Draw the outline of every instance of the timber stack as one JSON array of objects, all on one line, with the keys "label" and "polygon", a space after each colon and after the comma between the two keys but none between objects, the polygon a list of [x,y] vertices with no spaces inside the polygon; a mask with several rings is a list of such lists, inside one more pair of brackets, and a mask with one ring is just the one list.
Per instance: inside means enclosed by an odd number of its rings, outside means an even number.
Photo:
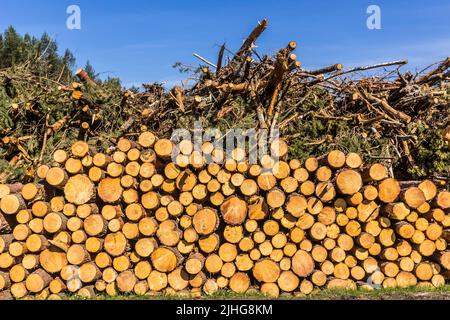
[{"label": "timber stack", "polygon": [[[375,288],[380,287],[443,286],[450,276],[450,251],[446,248],[450,237],[450,192],[440,190],[432,180],[405,182],[394,179],[383,164],[365,165],[358,154],[334,150],[321,157],[312,157],[303,162],[287,158],[288,145],[280,138],[271,144],[271,154],[261,158],[258,164],[249,164],[245,149],[235,148],[229,155],[209,141],[202,144],[201,151],[195,150],[191,141],[185,140],[175,145],[170,139],[160,139],[150,132],[142,132],[135,142],[128,138],[119,138],[115,148],[100,153],[84,141],[75,142],[69,150],[57,150],[53,155],[53,162],[37,167],[38,183],[0,184],[0,299],[33,297],[59,299],[67,293],[92,298],[99,294],[115,295],[130,293],[139,295],[182,293],[197,296],[225,289],[241,294],[256,289],[275,298],[283,293],[308,294],[320,288]],[[173,161],[171,156],[175,147],[180,152]]]}]

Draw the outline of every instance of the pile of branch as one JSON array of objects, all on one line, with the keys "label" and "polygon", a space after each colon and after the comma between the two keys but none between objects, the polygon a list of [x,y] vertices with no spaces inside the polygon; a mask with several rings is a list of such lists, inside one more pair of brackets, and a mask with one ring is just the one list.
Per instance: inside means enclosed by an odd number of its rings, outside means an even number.
[{"label": "pile of branch", "polygon": [[223,288],[240,294],[256,290],[275,297],[282,293],[307,294],[319,288],[348,288],[407,287],[416,285],[438,287],[444,285],[450,276],[450,253],[447,249],[450,238],[450,192],[440,190],[431,180],[400,182],[389,176],[387,168],[381,164],[365,165],[358,154],[335,150],[322,157],[310,157],[303,163],[297,159],[287,159],[288,146],[284,140],[275,140],[270,145],[271,154],[265,155],[255,164],[249,163],[245,149],[235,148],[229,156],[218,145],[204,141],[200,151],[194,149],[192,140],[183,140],[176,145],[169,139],[158,139],[153,133],[143,132],[136,141],[122,137],[113,148],[103,152],[80,140],[67,149],[59,149],[53,154],[52,162],[37,167],[38,183],[0,185],[0,298],[7,299],[28,297],[58,299],[69,293],[93,299],[99,293],[110,295],[129,293],[140,295],[184,293],[195,296],[214,293]]},{"label": "pile of branch", "polygon": [[[339,63],[313,70],[304,69],[295,52],[297,45],[293,40],[273,56],[262,56],[255,51],[255,42],[267,27],[267,21],[263,20],[252,31],[235,54],[223,45],[220,49],[217,60],[213,62],[197,54],[201,65],[185,83],[168,91],[159,83],[143,85],[143,90],[125,90],[110,83],[95,83],[84,70],[77,71],[75,83],[59,83],[30,73],[26,65],[0,71],[0,77],[6,97],[0,105],[0,157],[4,161],[0,165],[6,171],[1,174],[4,181],[12,181],[25,175],[31,180],[34,176],[33,168],[44,160],[48,160],[56,149],[65,147],[80,139],[103,148],[112,147],[123,134],[133,135],[142,130],[150,130],[162,137],[168,137],[174,127],[192,129],[194,121],[200,119],[205,127],[234,128],[278,128],[290,144],[290,154],[303,160],[311,156],[318,156],[334,149],[360,153],[367,163],[384,162],[397,177],[404,179],[428,178],[447,183],[449,179],[450,150],[449,145],[449,97],[450,57],[417,73],[401,73],[399,68],[408,61],[396,61],[346,69]],[[15,173],[22,167],[30,170]]]}]

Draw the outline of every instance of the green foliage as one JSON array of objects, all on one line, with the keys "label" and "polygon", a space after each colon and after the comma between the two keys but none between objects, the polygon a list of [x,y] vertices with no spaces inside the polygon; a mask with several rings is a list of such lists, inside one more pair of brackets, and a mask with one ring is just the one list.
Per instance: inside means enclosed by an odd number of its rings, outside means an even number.
[{"label": "green foliage", "polygon": [[13,121],[10,116],[8,112],[9,107],[10,105],[8,96],[5,93],[3,89],[1,89],[0,92],[0,132],[2,131],[6,131],[12,128],[13,126]]},{"label": "green foliage", "polygon": [[443,130],[430,128],[429,126],[419,121],[413,125],[418,129],[416,133],[417,137],[417,142],[415,147],[416,151],[415,155],[416,165],[412,167],[408,168],[408,172],[417,177],[424,177],[430,172],[445,175],[450,175],[450,147],[442,140]]},{"label": "green foliage", "polygon": [[19,181],[23,176],[25,172],[25,168],[21,167],[15,166],[10,165],[8,161],[2,159],[1,150],[0,148],[0,174],[7,174],[10,181]]},{"label": "green foliage", "polygon": [[178,72],[185,74],[194,74],[198,75],[202,72],[202,68],[200,66],[198,67],[194,67],[190,65],[187,65],[181,62],[177,62],[173,64],[172,67],[173,68],[178,70]]},{"label": "green foliage", "polygon": [[57,79],[69,81],[71,77],[71,69],[75,62],[73,54],[67,49],[62,56],[58,52],[58,47],[56,41],[52,39],[46,32],[39,38],[26,34],[23,36],[19,35],[11,25],[0,36],[0,69],[8,68],[17,65],[30,62],[35,73],[52,79]]},{"label": "green foliage", "polygon": [[[59,53],[57,43],[45,33],[39,38],[26,34],[22,36],[17,33],[13,27],[8,27],[0,36],[0,138],[8,137],[14,139],[6,143],[0,140],[0,173],[10,181],[22,179],[26,169],[35,164],[40,155],[42,147],[42,139],[46,130],[46,122],[50,125],[69,115],[74,114],[74,105],[68,98],[67,93],[58,89],[58,84],[68,86],[73,80],[72,69],[75,62],[73,55],[69,50]],[[51,149],[53,142],[60,144],[69,134],[64,131],[50,135],[48,142],[49,151],[44,153],[44,160],[49,160],[49,154],[55,149]],[[9,164],[12,159],[14,165]]]},{"label": "green foliage", "polygon": [[98,74],[96,73],[94,68],[88,59],[84,68],[84,69],[91,79],[96,80],[98,78]]},{"label": "green foliage", "polygon": [[316,156],[324,154],[334,149],[338,149],[347,152],[356,152],[362,154],[366,154],[370,150],[372,146],[369,139],[363,137],[360,133],[357,128],[347,121],[341,120],[329,120],[327,121],[316,119],[310,120],[300,120],[294,123],[289,127],[288,132],[296,136],[291,140],[290,149],[290,156],[304,160],[311,156]]}]

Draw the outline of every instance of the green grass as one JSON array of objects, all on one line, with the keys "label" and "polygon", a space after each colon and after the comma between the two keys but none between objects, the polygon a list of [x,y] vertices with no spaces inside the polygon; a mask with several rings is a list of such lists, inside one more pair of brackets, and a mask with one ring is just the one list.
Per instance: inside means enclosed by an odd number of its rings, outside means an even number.
[{"label": "green grass", "polygon": [[[277,299],[288,300],[360,300],[373,299],[380,300],[393,299],[397,300],[416,299],[450,299],[450,284],[439,288],[433,288],[419,287],[378,289],[369,291],[362,289],[353,290],[337,289],[327,289],[315,291],[309,295],[295,295],[283,294]],[[254,299],[260,300],[265,299],[275,299],[256,291],[244,294],[237,294],[227,290],[222,290],[212,295],[193,298],[187,294],[181,295],[161,294],[140,296],[136,295],[120,295],[116,296],[98,295],[94,300],[185,300],[189,299],[204,300],[231,300]],[[84,298],[73,295],[65,296],[65,299],[74,300],[84,300]]]},{"label": "green grass", "polygon": [[345,299],[349,300],[354,299],[382,299],[380,300],[389,299],[424,299],[428,298],[435,299],[441,299],[443,298],[450,299],[450,286],[444,286],[439,288],[416,287],[402,288],[385,288],[373,290],[357,289],[358,290],[329,289],[321,290],[302,298],[307,299]]}]

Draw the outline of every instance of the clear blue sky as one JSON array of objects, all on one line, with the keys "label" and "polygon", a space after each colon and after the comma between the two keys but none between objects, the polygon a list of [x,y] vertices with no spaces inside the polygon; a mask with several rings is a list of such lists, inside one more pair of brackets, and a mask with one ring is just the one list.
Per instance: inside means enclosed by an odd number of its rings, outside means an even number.
[{"label": "clear blue sky", "polygon": [[[0,0],[0,30],[12,25],[21,33],[28,32],[36,36],[45,31],[56,38],[61,48],[68,48],[74,52],[79,66],[83,66],[88,58],[101,75],[119,76],[127,86],[144,82],[165,81],[170,85],[177,83],[185,77],[171,67],[177,61],[193,64],[197,63],[191,52],[195,52],[215,62],[219,44],[226,42],[231,51],[238,49],[245,37],[260,19],[267,18],[270,26],[258,41],[260,52],[273,53],[291,40],[298,41],[297,55],[305,68],[313,68],[339,62],[348,67],[404,58],[408,58],[413,69],[425,66],[450,55],[450,0],[395,0],[297,1],[269,0],[249,1],[191,1],[187,0],[157,1],[130,0],[124,1],[80,1],[70,0],[12,1]],[[66,8],[73,3],[81,8],[81,30],[67,30],[66,25]],[[371,3],[381,7],[381,30],[369,30],[366,26],[366,9]]]}]

